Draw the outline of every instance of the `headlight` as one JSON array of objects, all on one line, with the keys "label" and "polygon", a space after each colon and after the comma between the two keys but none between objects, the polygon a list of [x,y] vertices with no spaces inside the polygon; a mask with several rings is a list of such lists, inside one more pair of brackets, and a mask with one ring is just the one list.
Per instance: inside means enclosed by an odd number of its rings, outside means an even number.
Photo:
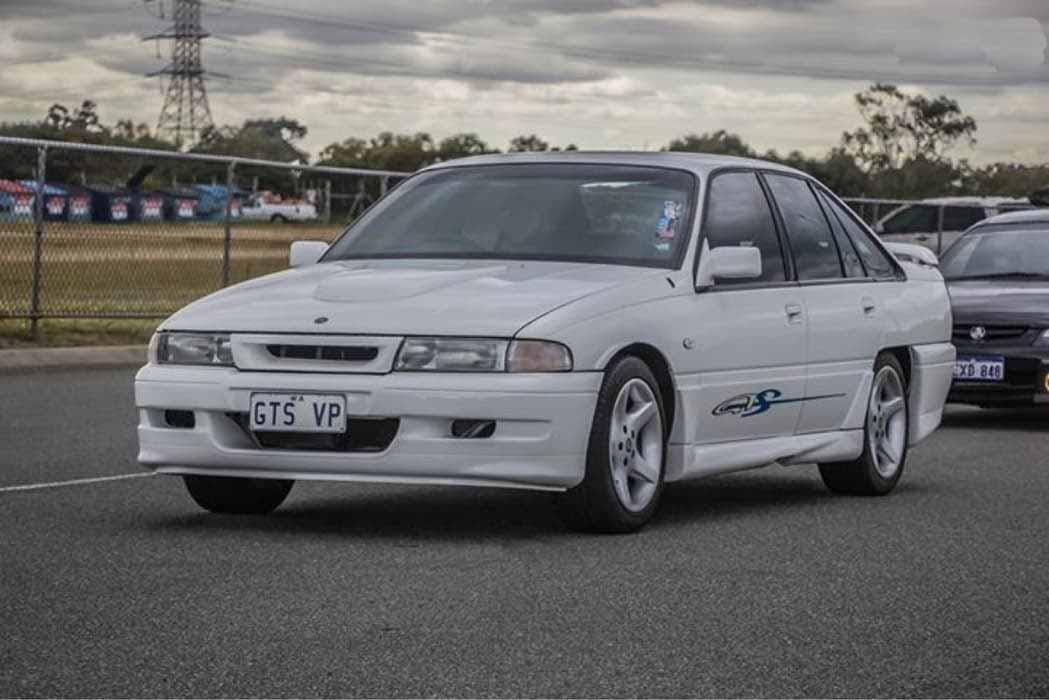
[{"label": "headlight", "polygon": [[409,337],[404,340],[395,365],[395,370],[406,371],[486,372],[545,372],[568,371],[572,369],[571,355],[567,348],[560,344],[546,341],[509,341],[501,339]]},{"label": "headlight", "polygon": [[489,339],[414,337],[404,339],[395,367],[397,370],[410,371],[485,372],[504,372],[506,351],[508,342],[504,340]]},{"label": "headlight", "polygon": [[216,366],[232,366],[233,362],[231,340],[229,334],[218,334],[162,332],[154,335],[150,343],[150,361],[159,364],[205,365]]},{"label": "headlight", "polygon": [[1049,330],[1047,330],[1042,332],[1036,340],[1035,343],[1036,346],[1049,346]]}]

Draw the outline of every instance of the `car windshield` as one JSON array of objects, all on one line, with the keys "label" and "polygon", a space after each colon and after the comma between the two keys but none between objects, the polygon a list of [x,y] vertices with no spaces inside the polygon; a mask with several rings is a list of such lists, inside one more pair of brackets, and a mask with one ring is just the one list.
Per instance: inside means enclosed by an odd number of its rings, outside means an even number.
[{"label": "car windshield", "polygon": [[965,235],[944,254],[940,267],[945,278],[951,280],[1007,278],[1049,279],[1049,230],[999,230],[975,231]]},{"label": "car windshield", "polygon": [[457,167],[426,172],[409,179],[357,222],[333,245],[323,261],[377,258],[459,258],[576,261],[663,267],[679,265],[691,226],[693,193],[697,190],[694,176],[684,171],[651,167],[562,164],[516,164],[492,166]]}]

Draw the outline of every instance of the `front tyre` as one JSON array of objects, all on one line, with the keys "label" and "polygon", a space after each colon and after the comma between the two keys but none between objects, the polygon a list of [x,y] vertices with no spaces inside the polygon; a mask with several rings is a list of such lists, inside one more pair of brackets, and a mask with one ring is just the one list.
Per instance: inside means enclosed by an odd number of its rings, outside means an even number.
[{"label": "front tyre", "polygon": [[666,444],[664,413],[659,386],[649,367],[637,357],[624,357],[608,369],[598,397],[588,446],[585,477],[581,483],[561,496],[559,506],[563,518],[569,526],[582,531],[612,533],[635,532],[650,519],[657,508],[663,485]]},{"label": "front tyre", "polygon": [[189,494],[199,506],[210,512],[224,514],[267,514],[273,511],[284,501],[294,484],[294,480],[225,477],[186,475],[183,479]]},{"label": "front tyre", "polygon": [[857,495],[877,496],[887,494],[892,491],[901,477],[907,457],[909,414],[905,374],[897,358],[890,353],[881,353],[876,360],[864,431],[864,445],[861,457],[851,462],[820,464],[819,469],[824,483],[831,492]]}]

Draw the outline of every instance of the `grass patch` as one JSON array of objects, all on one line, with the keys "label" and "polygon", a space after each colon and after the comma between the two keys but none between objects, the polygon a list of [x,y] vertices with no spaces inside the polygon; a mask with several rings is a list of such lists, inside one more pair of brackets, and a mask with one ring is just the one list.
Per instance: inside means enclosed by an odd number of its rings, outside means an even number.
[{"label": "grass patch", "polygon": [[[40,320],[36,341],[28,340],[28,322],[9,318],[28,314],[31,307],[35,237],[29,223],[0,221],[0,348],[21,345],[63,345],[143,343],[160,320],[185,305],[222,287],[224,229],[221,223],[104,225],[96,224],[47,223],[43,239],[39,302],[40,313],[51,316],[105,314],[156,314],[156,321],[120,320]],[[231,236],[230,283],[235,283],[285,269],[290,243],[296,240],[333,240],[341,230],[341,225],[244,223],[233,225]]]},{"label": "grass patch", "polygon": [[13,349],[17,348],[116,345],[145,345],[162,318],[144,320],[136,319],[105,320],[85,319],[41,319],[38,323],[36,340],[29,337],[30,325],[29,320],[0,319],[0,349]]}]

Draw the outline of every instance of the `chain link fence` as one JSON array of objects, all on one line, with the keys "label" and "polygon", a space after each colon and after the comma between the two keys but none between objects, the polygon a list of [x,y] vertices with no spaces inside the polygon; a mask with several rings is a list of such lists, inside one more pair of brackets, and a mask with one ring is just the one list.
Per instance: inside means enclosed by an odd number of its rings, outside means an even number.
[{"label": "chain link fence", "polygon": [[[409,173],[308,166],[241,158],[0,137],[0,319],[28,319],[34,332],[39,319],[154,319],[164,317],[197,298],[231,284],[286,268],[290,242],[303,239],[332,240],[392,184]],[[886,238],[901,234],[938,252],[952,239],[949,232],[966,228],[953,219],[969,211],[962,207],[905,200],[849,198],[844,199],[871,226],[902,207],[912,205],[910,228],[881,232]],[[967,215],[983,218],[990,210],[973,208]]]},{"label": "chain link fence", "polygon": [[238,158],[0,137],[0,319],[29,319],[33,331],[39,319],[59,318],[76,319],[162,318],[193,300],[228,285],[286,268],[290,242],[303,239],[333,240],[347,224],[407,173],[309,166]]}]

